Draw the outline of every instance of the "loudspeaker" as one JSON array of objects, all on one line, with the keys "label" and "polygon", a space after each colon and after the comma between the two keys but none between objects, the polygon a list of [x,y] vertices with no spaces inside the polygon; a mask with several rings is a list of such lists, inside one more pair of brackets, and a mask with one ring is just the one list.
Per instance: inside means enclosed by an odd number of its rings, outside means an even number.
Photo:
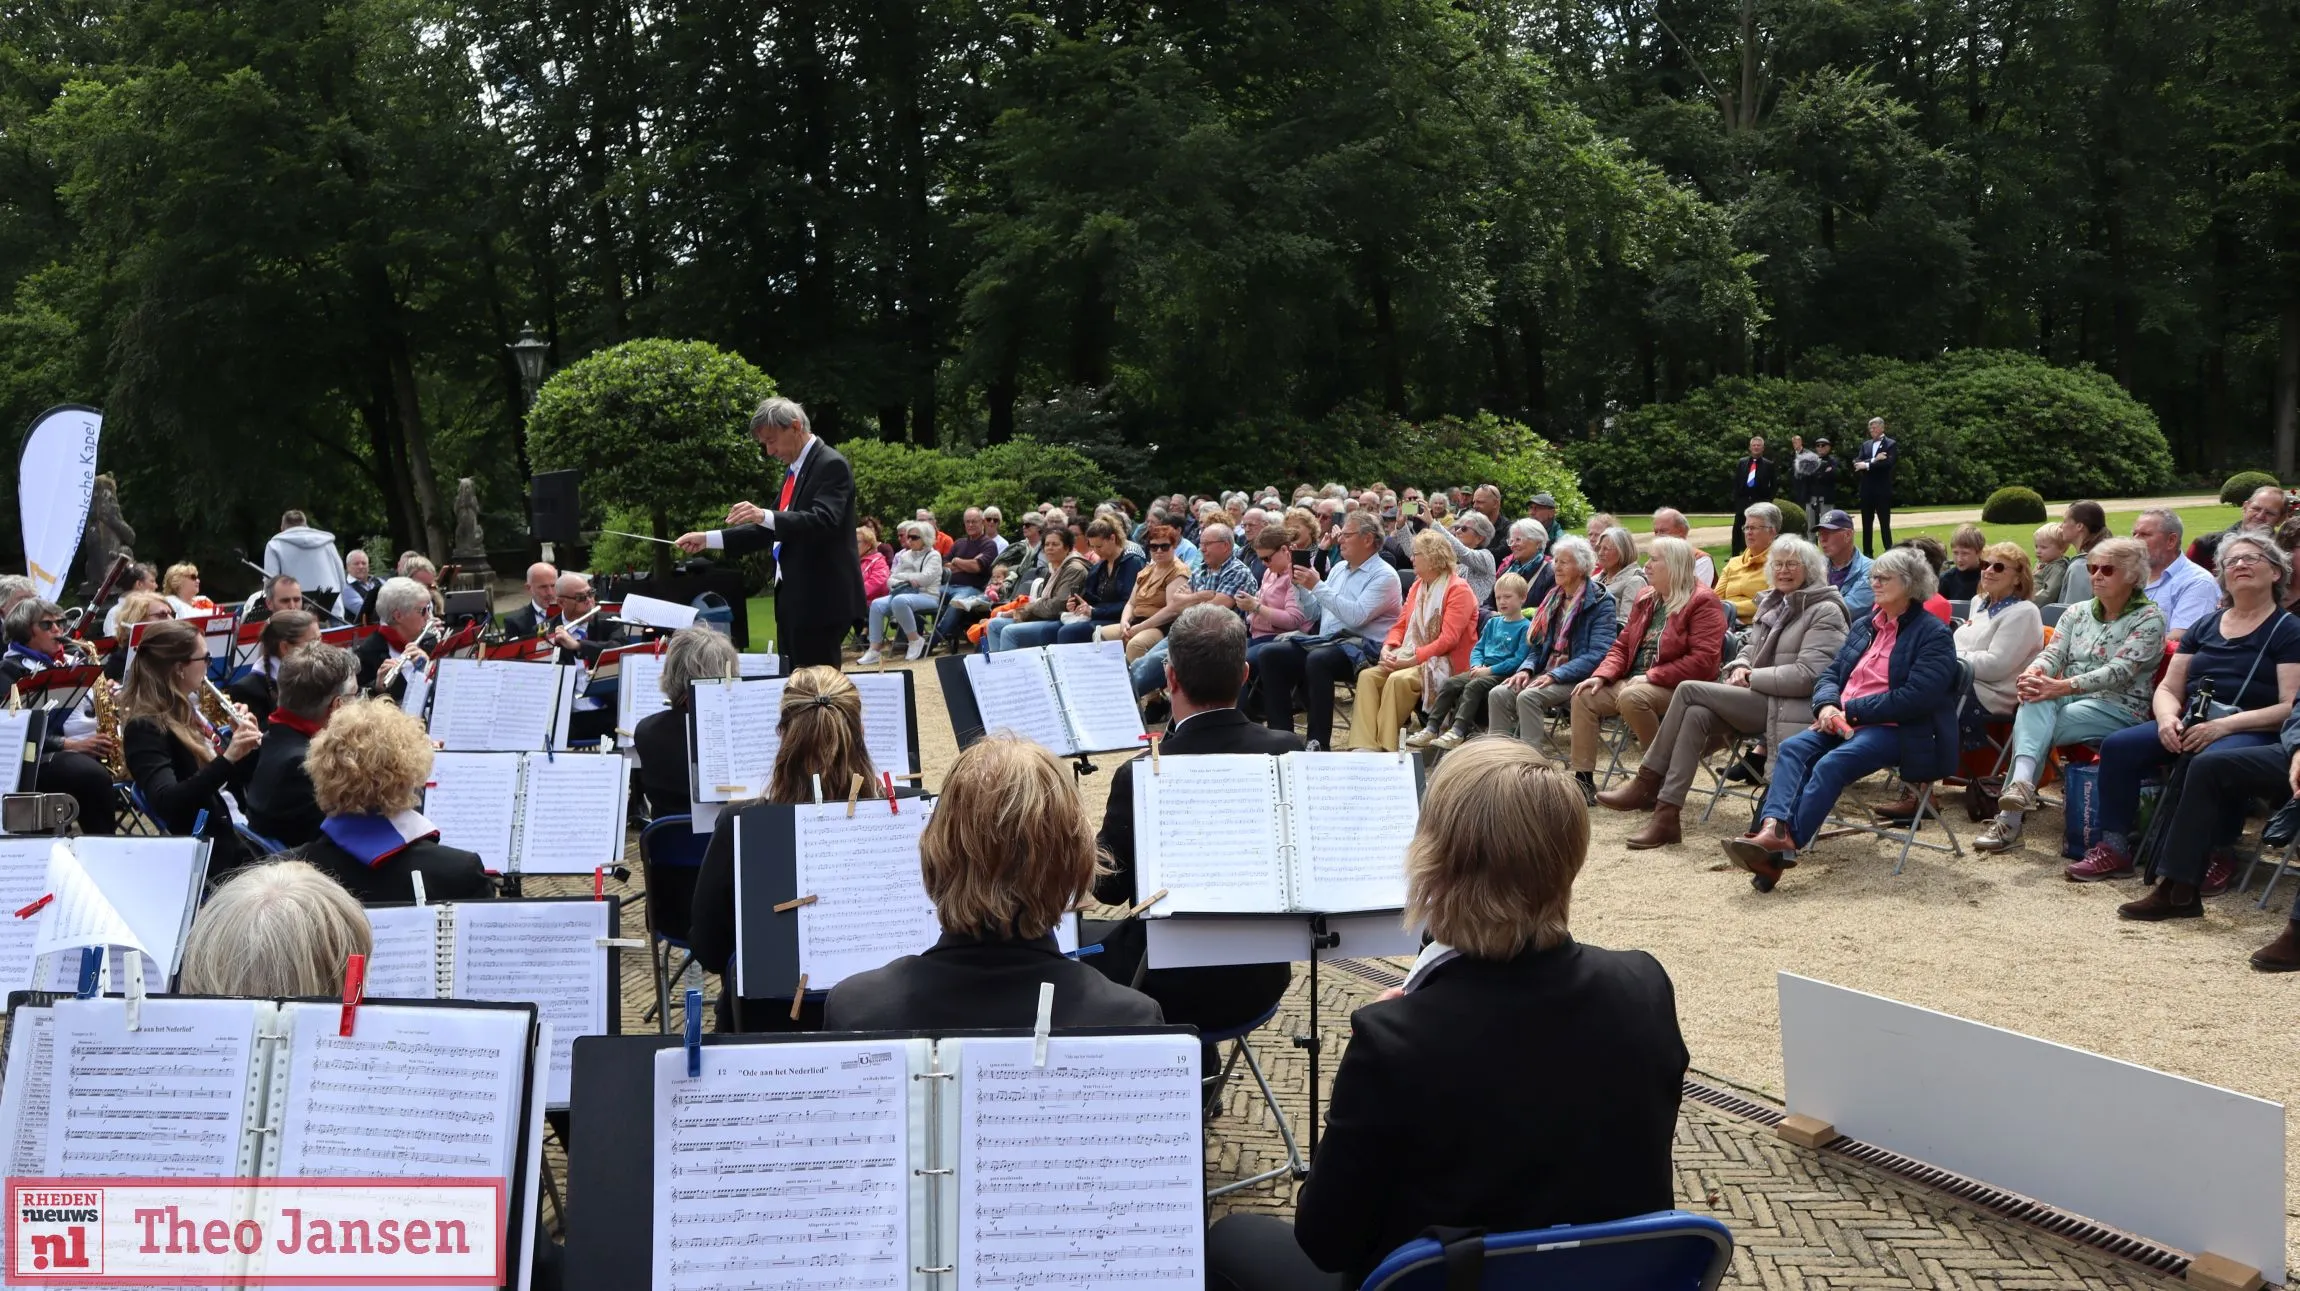
[{"label": "loudspeaker", "polygon": [[580,473],[573,469],[536,474],[530,480],[531,535],[539,542],[572,546],[581,544],[580,525],[581,506],[579,488]]}]

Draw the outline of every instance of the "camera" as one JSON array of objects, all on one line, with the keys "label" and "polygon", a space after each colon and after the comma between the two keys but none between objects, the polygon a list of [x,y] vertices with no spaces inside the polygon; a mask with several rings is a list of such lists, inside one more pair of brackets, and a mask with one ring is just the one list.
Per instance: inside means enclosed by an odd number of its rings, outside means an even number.
[{"label": "camera", "polygon": [[77,818],[78,802],[68,794],[35,792],[0,794],[0,831],[10,835],[59,835]]},{"label": "camera", "polygon": [[2184,729],[2209,719],[2212,715],[2215,687],[2211,678],[2203,678],[2196,682],[2182,717],[2181,725]]}]

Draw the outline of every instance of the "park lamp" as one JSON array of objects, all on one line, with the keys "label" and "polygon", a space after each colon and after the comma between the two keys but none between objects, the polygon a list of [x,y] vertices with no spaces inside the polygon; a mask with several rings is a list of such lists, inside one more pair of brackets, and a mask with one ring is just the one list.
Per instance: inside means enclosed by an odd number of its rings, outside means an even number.
[{"label": "park lamp", "polygon": [[540,384],[550,343],[536,335],[531,324],[525,324],[518,340],[507,345],[515,360],[525,397],[531,403]]}]

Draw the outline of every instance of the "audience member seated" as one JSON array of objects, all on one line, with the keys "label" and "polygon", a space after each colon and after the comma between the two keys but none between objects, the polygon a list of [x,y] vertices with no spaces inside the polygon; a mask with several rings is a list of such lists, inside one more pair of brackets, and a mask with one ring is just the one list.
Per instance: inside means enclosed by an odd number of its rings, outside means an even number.
[{"label": "audience member seated", "polygon": [[357,642],[355,653],[360,661],[360,685],[363,693],[382,693],[396,701],[404,692],[404,678],[399,675],[404,666],[424,666],[429,660],[422,652],[408,653],[432,620],[434,608],[429,589],[412,579],[398,576],[385,581],[376,596],[375,609],[379,630]]},{"label": "audience member seated", "polygon": [[212,615],[218,611],[215,603],[201,593],[201,576],[196,566],[189,563],[180,563],[169,567],[161,581],[161,589],[179,618]]},{"label": "audience member seated", "polygon": [[1263,567],[1259,592],[1237,598],[1237,608],[1246,615],[1249,640],[1247,651],[1250,673],[1255,672],[1259,651],[1283,633],[1306,631],[1312,626],[1308,617],[1299,607],[1293,579],[1296,552],[1290,545],[1294,538],[1279,526],[1270,526],[1255,541]]},{"label": "audience member seated", "polygon": [[856,531],[857,557],[865,593],[866,601],[874,601],[889,595],[889,564],[880,550],[876,531],[868,526],[858,526]]},{"label": "audience member seated", "polygon": [[1951,602],[1970,602],[1979,595],[1982,552],[1988,544],[1986,534],[1978,525],[1967,523],[1953,531],[1949,546],[1949,562],[1940,575],[1940,596]]},{"label": "audience member seated", "polygon": [[151,565],[139,562],[131,565],[121,580],[117,590],[119,599],[106,614],[103,633],[106,638],[120,638],[123,629],[118,619],[128,597],[140,593],[158,595],[158,575]]},{"label": "audience member seated", "polygon": [[261,589],[251,597],[244,610],[240,622],[245,623],[262,622],[279,613],[291,611],[308,611],[312,608],[307,602],[302,586],[296,578],[285,574],[280,574],[269,579]]},{"label": "audience member seated", "polygon": [[[1619,715],[1628,724],[1641,748],[1650,748],[1675,687],[1686,681],[1712,681],[1719,675],[1725,631],[1725,605],[1716,592],[1694,581],[1691,546],[1675,538],[1656,538],[1646,564],[1647,585],[1610,648],[1588,676],[1573,686],[1571,704],[1572,766],[1587,803],[1595,802],[1594,765],[1600,744],[1599,725],[1603,718]],[[1769,547],[1772,532],[1763,535]]]},{"label": "audience member seated", "polygon": [[2083,579],[2070,580],[2071,571],[2082,565],[2081,558],[2072,552],[2063,522],[2047,522],[2036,529],[2033,537],[2036,590],[2031,599],[2040,607],[2084,599],[2082,592],[2086,584]]},{"label": "audience member seated", "polygon": [[114,638],[115,646],[106,656],[103,665],[104,676],[116,683],[123,680],[130,652],[129,639],[136,624],[175,619],[173,604],[156,592],[139,591],[128,594],[113,611],[117,628]]},{"label": "audience member seated", "polygon": [[1896,546],[1878,555],[1870,570],[1875,610],[1851,624],[1844,645],[1814,687],[1812,726],[1781,743],[1760,813],[1762,822],[1756,834],[1724,843],[1729,860],[1750,872],[1755,890],[1769,893],[1785,870],[1795,866],[1798,848],[1811,843],[1845,788],[1875,771],[1894,767],[1911,780],[1936,780],[1948,774],[1958,756],[1955,720],[1956,656],[1950,629],[1925,609],[1925,601],[1938,598],[1934,570],[1921,553],[1907,546]]},{"label": "audience member seated", "polygon": [[2107,523],[2105,511],[2099,503],[2087,500],[2073,502],[2065,509],[2062,523],[2066,542],[2081,556],[2089,555],[2100,542],[2114,536]]},{"label": "audience member seated", "polygon": [[[2143,777],[2164,772],[2179,757],[2223,746],[2230,751],[2272,744],[2300,689],[2300,620],[2280,607],[2292,571],[2289,559],[2269,538],[2242,533],[2223,544],[2216,565],[2229,605],[2199,621],[2183,637],[2151,699],[2154,724],[2129,727],[2106,736],[2100,749],[2100,839],[2083,857],[2065,868],[2066,877],[2083,883],[2122,877],[2133,872],[2134,825]],[[2225,846],[2233,840],[2242,818],[2229,815],[2208,840],[2215,850],[2200,887],[2204,895],[2218,895],[2233,874],[2233,856]],[[2194,783],[2194,764],[2158,798],[2157,812],[2177,812],[2182,783]],[[2208,684],[2210,704],[2203,719],[2192,723],[2184,718],[2200,690]]]},{"label": "audience member seated", "polygon": [[[1689,524],[1683,513],[1674,508],[1664,507],[1654,512],[1651,531],[1654,537],[1674,537],[1691,545]],[[1711,556],[1697,548],[1693,548],[1696,580],[1702,585],[1714,587],[1716,574]]]},{"label": "audience member seated", "polygon": [[1780,532],[1782,512],[1770,502],[1755,502],[1743,510],[1742,522],[1746,545],[1742,554],[1730,558],[1718,573],[1715,591],[1718,597],[1733,607],[1739,623],[1746,624],[1755,614],[1757,601],[1771,583],[1766,554],[1773,540]]},{"label": "audience member seated", "polygon": [[[51,723],[38,752],[35,773],[27,789],[71,795],[77,805],[77,821],[83,833],[108,836],[116,830],[115,781],[102,760],[114,753],[114,737],[99,730],[92,717],[75,710],[61,722]],[[80,664],[66,652],[63,608],[32,593],[28,581],[0,619],[8,646],[0,658],[0,699],[12,695],[19,683],[39,674]],[[112,658],[126,659],[126,649],[114,649]],[[158,598],[142,593],[145,602]]]},{"label": "audience member seated", "polygon": [[1058,1028],[1160,1025],[1164,1015],[1150,998],[1059,952],[1054,926],[1091,893],[1099,866],[1097,842],[1068,769],[1042,746],[1000,733],[979,741],[960,754],[943,783],[942,795],[919,843],[920,869],[944,934],[932,948],[845,979],[831,991],[824,1009],[824,1027],[837,1031],[926,1030],[1030,1027],[1036,1017],[1042,984],[1053,985],[1051,1024]]},{"label": "audience member seated", "polygon": [[640,719],[632,733],[632,744],[638,760],[638,780],[651,818],[690,814],[695,796],[690,778],[687,727],[693,682],[739,675],[740,656],[727,637],[708,625],[699,625],[675,632],[665,649],[658,686],[669,707]]},{"label": "audience member seated", "polygon": [[2187,557],[2208,573],[2216,571],[2216,554],[2220,543],[2234,534],[2247,531],[2274,535],[2285,522],[2289,513],[2289,499],[2281,485],[2265,485],[2254,490],[2245,503],[2237,522],[2224,531],[2200,535],[2190,543]]},{"label": "audience member seated", "polygon": [[1816,540],[1824,554],[1828,567],[1828,581],[1840,594],[1847,606],[1849,620],[1866,615],[1874,606],[1868,574],[1872,561],[1861,550],[1854,536],[1854,521],[1845,511],[1833,509],[1823,514],[1817,523]]},{"label": "audience member seated", "polygon": [[2135,520],[2132,533],[2147,549],[2152,577],[2145,593],[2165,616],[2169,640],[2178,641],[2189,628],[2216,610],[2221,602],[2221,589],[2212,575],[2182,555],[2183,525],[2178,514],[2167,508],[2157,507],[2142,511]]},{"label": "audience member seated", "polygon": [[1043,534],[1043,513],[1036,511],[1025,513],[1020,522],[1021,540],[1008,543],[993,563],[991,580],[986,586],[986,602],[995,604],[1010,600],[1044,575],[1046,570],[1040,551]]},{"label": "audience member seated", "polygon": [[1620,621],[1607,591],[1592,576],[1598,562],[1589,544],[1578,536],[1560,539],[1549,563],[1554,572],[1554,587],[1530,619],[1527,656],[1516,671],[1504,675],[1487,696],[1488,729],[1493,734],[1520,738],[1529,748],[1540,749],[1550,711],[1569,703],[1575,685],[1589,677],[1617,639]]},{"label": "audience member seated", "polygon": [[[989,620],[982,640],[985,653],[1053,644],[1061,625],[1061,616],[1071,599],[1083,589],[1090,568],[1082,553],[1072,549],[1070,531],[1058,528],[1045,531],[1043,556],[1054,568],[1053,574],[1028,602],[1010,613],[998,614]],[[1097,522],[1107,534],[1109,527],[1105,522]]]},{"label": "audience member seated", "polygon": [[1675,1196],[1672,1151],[1687,1055],[1668,974],[1651,955],[1577,943],[1567,925],[1573,884],[1588,854],[1589,822],[1572,784],[1519,743],[1492,739],[1472,742],[1436,767],[1407,856],[1408,919],[1432,937],[1405,986],[1355,1012],[1322,1137],[1291,1228],[1276,1217],[1238,1213],[1217,1222],[1208,1236],[1209,1285],[1219,1291],[1347,1291],[1391,1252],[1434,1226],[1499,1233],[1626,1218],[1672,1206]]},{"label": "audience member seated", "polygon": [[204,636],[190,623],[168,621],[149,628],[128,669],[120,697],[121,740],[126,767],[145,808],[168,834],[182,836],[198,832],[211,841],[210,874],[221,874],[249,860],[224,797],[227,788],[238,794],[252,773],[261,735],[252,716],[239,708],[228,731],[218,732],[202,713],[199,698],[208,681],[209,656]]},{"label": "audience member seated", "polygon": [[1528,588],[1526,603],[1530,606],[1537,606],[1546,600],[1549,592],[1556,586],[1556,576],[1551,567],[1552,556],[1548,533],[1540,522],[1529,518],[1522,518],[1511,523],[1507,532],[1507,558],[1497,569],[1496,577],[1506,573],[1515,573],[1525,580]]},{"label": "audience member seated", "polygon": [[1456,672],[1467,671],[1478,635],[1476,601],[1466,581],[1458,575],[1456,544],[1432,527],[1413,537],[1412,552],[1416,579],[1375,663],[1358,672],[1349,748],[1362,751],[1396,751],[1417,707],[1433,704],[1438,691]]},{"label": "audience member seated", "polygon": [[316,836],[324,818],[305,767],[310,743],[340,706],[357,698],[357,660],[349,650],[315,643],[298,650],[280,663],[276,704],[244,796],[250,830],[282,847],[300,847]]},{"label": "audience member seated", "polygon": [[[1146,564],[1145,556],[1126,540],[1123,518],[1115,513],[1088,523],[1085,541],[1096,557],[1079,592],[1065,607],[1066,621],[1061,622],[1053,640],[1059,645],[1091,642],[1103,626],[1116,623],[1131,602],[1138,577]],[[1283,542],[1283,534],[1274,528],[1264,531]]]},{"label": "audience member seated", "polygon": [[[1985,745],[1985,727],[1991,721],[2011,721],[2018,707],[2017,678],[2045,645],[2041,613],[2029,599],[2033,592],[2028,553],[2009,542],[1986,547],[1980,554],[1979,579],[1969,609],[1970,618],[1952,632],[1959,659],[1969,667],[1973,687],[1960,706],[1960,749]],[[1913,818],[1926,785],[1922,781],[1908,780],[1902,798],[1875,808],[1876,814],[1890,821]]]},{"label": "audience member seated", "polygon": [[346,580],[339,611],[346,621],[366,626],[375,622],[374,598],[383,580],[371,575],[371,557],[363,550],[355,549],[345,556]]},{"label": "audience member seated", "polygon": [[[846,798],[859,778],[865,785],[877,785],[876,769],[864,744],[861,696],[851,680],[832,667],[798,668],[786,682],[778,712],[779,747],[762,802],[777,804],[812,803],[818,776],[825,797]],[[757,803],[745,802],[728,805],[719,815],[695,882],[691,904],[689,944],[697,963],[723,977],[717,1005],[718,1029],[735,1031],[733,976],[730,967],[736,944],[735,826],[741,810]],[[820,1028],[822,1014],[819,1002],[809,1001],[793,1021],[787,997],[779,1002],[772,999],[744,1000],[740,1029],[756,1031]]]},{"label": "audience member seated", "polygon": [[436,902],[494,897],[497,885],[475,853],[441,844],[438,828],[416,810],[433,764],[433,748],[421,723],[388,700],[367,699],[340,707],[310,743],[304,765],[323,817],[318,833],[299,853],[365,903],[411,901],[415,895],[411,875],[421,873],[427,900]]},{"label": "audience member seated", "polygon": [[[1169,591],[1168,608],[1178,613],[1198,604],[1212,604],[1237,613],[1237,598],[1255,593],[1260,581],[1236,555],[1234,533],[1229,525],[1209,517],[1200,528],[1201,566],[1191,574],[1187,587]],[[1162,691],[1166,643],[1161,640],[1130,665],[1133,690],[1138,697],[1149,697]]]},{"label": "audience member seated", "polygon": [[889,573],[889,594],[870,603],[866,648],[858,662],[866,666],[881,662],[880,648],[890,615],[896,622],[906,640],[906,658],[913,660],[923,657],[928,644],[917,622],[918,613],[935,611],[942,582],[941,556],[932,549],[935,532],[930,525],[915,520],[899,526],[902,545]]},{"label": "audience member seated", "polygon": [[1164,638],[1166,627],[1181,611],[1167,607],[1169,594],[1187,587],[1189,572],[1177,555],[1178,532],[1173,526],[1154,520],[1144,531],[1143,543],[1148,560],[1136,577],[1134,591],[1116,623],[1099,630],[1100,639],[1124,641],[1128,663],[1138,660]]},{"label": "audience member seated", "polygon": [[266,619],[259,635],[257,653],[248,672],[225,688],[231,698],[249,710],[262,730],[267,728],[273,708],[277,703],[277,676],[282,662],[288,655],[320,642],[320,631],[316,617],[298,609],[278,612]]},{"label": "audience member seated", "polygon": [[1429,746],[1448,751],[1458,747],[1479,730],[1487,714],[1489,692],[1524,663],[1530,646],[1530,622],[1523,613],[1525,581],[1516,574],[1504,574],[1494,587],[1495,614],[1486,621],[1471,652],[1468,671],[1451,676],[1439,687],[1434,702],[1428,703],[1425,725],[1404,741],[1409,748]]},{"label": "audience member seated", "polygon": [[987,529],[984,515],[978,508],[966,508],[962,518],[964,536],[955,539],[945,557],[944,566],[949,588],[949,602],[955,605],[983,600],[993,564],[998,553],[998,543]]},{"label": "audience member seated", "polygon": [[1634,536],[1626,529],[1613,524],[1589,539],[1595,553],[1597,571],[1596,581],[1613,600],[1617,620],[1625,620],[1633,607],[1637,596],[1646,585],[1646,574],[1639,560]]},{"label": "audience member seated", "polygon": [[184,945],[180,986],[184,994],[255,998],[341,998],[349,957],[373,954],[372,930],[365,912],[341,885],[313,865],[294,858],[276,858],[242,869],[220,884],[195,915]]},{"label": "audience member seated", "polygon": [[[1718,737],[1730,734],[1760,736],[1767,748],[1776,748],[1811,724],[1811,696],[1816,683],[1841,648],[1848,630],[1848,613],[1840,593],[1828,585],[1826,560],[1817,547],[1792,534],[1773,539],[1768,554],[1769,589],[1760,597],[1739,656],[1727,666],[1722,681],[1688,680],[1677,686],[1633,782],[1598,794],[1598,803],[1618,811],[1652,810],[1652,819],[1626,842],[1631,850],[1645,850],[1682,842],[1681,814],[1702,756]],[[1761,775],[1761,760],[1753,756],[1747,764],[1751,782]]]},{"label": "audience member seated", "polygon": [[1493,605],[1493,589],[1498,577],[1498,564],[1490,548],[1492,537],[1490,521],[1477,511],[1469,511],[1454,519],[1450,525],[1433,524],[1432,529],[1450,542],[1454,548],[1459,575],[1468,586],[1475,605],[1488,606]]},{"label": "audience member seated", "polygon": [[1308,743],[1321,749],[1331,746],[1334,686],[1376,661],[1401,612],[1402,588],[1397,573],[1377,555],[1383,538],[1378,514],[1361,510],[1348,512],[1341,527],[1340,558],[1327,575],[1297,565],[1293,573],[1299,607],[1318,624],[1312,636],[1283,636],[1260,652],[1262,716],[1271,729],[1292,733],[1294,704],[1299,701],[1306,712]]}]

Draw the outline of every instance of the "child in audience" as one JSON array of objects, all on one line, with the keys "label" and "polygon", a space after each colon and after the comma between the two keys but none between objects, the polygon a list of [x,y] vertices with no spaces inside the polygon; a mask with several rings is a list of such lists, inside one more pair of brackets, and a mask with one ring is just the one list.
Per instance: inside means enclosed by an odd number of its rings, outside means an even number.
[{"label": "child in audience", "polygon": [[1528,621],[1523,612],[1528,586],[1521,574],[1505,573],[1494,584],[1495,615],[1488,619],[1471,653],[1469,670],[1448,679],[1439,689],[1430,709],[1426,726],[1405,740],[1406,747],[1456,748],[1476,732],[1483,723],[1488,693],[1498,681],[1520,668],[1529,647]]},{"label": "child in audience", "polygon": [[2077,562],[2070,549],[2065,528],[2061,522],[2049,522],[2038,527],[2034,535],[2034,548],[2036,561],[2035,590],[2031,601],[2040,606],[2068,603],[2073,593],[2082,600],[2083,584],[2071,590],[2067,585],[2069,570]]}]

